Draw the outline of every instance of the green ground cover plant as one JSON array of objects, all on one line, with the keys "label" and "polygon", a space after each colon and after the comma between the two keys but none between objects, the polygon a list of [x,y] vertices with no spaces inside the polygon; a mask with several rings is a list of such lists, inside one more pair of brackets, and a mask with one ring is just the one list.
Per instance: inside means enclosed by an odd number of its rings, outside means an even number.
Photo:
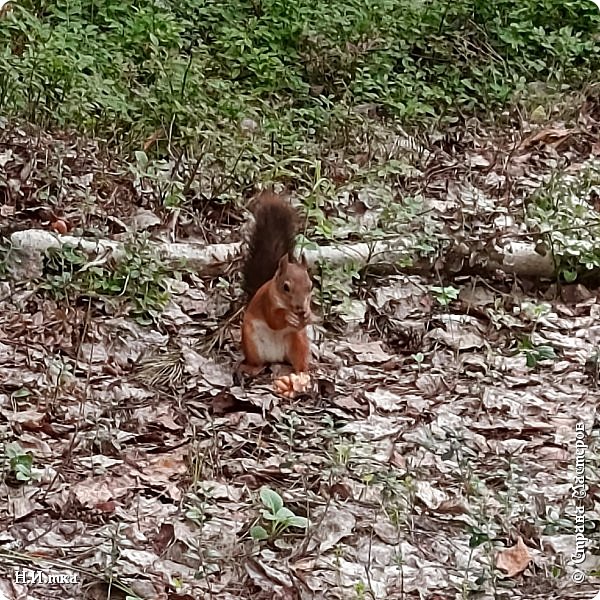
[{"label": "green ground cover plant", "polygon": [[[406,0],[335,0],[325,3],[312,0],[183,0],[179,2],[60,0],[56,2],[22,0],[0,22],[0,105],[8,116],[22,118],[45,127],[71,127],[134,150],[149,139],[160,154],[172,143],[200,148],[203,152],[252,174],[251,166],[265,154],[281,158],[298,155],[315,155],[325,147],[344,143],[357,118],[368,108],[376,116],[400,118],[406,124],[437,126],[479,112],[495,111],[531,96],[530,83],[542,84],[546,96],[577,88],[592,80],[600,65],[599,12],[592,2],[582,0],[502,1],[493,3],[475,0],[413,2]],[[247,129],[240,132],[240,123],[246,118]]]}]

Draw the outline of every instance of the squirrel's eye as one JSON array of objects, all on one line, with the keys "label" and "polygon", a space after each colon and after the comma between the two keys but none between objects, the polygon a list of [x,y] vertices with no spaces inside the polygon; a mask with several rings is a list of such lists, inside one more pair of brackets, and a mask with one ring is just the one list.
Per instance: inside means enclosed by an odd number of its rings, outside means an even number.
[{"label": "squirrel's eye", "polygon": [[287,293],[291,292],[290,291],[290,286],[288,282],[284,282],[283,286],[283,290]]}]

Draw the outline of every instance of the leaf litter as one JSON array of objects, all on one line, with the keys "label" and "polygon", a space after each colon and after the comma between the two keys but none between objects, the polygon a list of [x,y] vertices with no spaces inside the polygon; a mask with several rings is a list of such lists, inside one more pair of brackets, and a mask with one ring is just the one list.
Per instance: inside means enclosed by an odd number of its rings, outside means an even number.
[{"label": "leaf litter", "polygon": [[[7,598],[108,597],[108,588],[142,598],[296,599],[321,598],[442,599],[472,597],[537,599],[591,597],[599,568],[596,545],[589,548],[583,566],[589,574],[588,583],[572,584],[576,518],[572,493],[576,424],[582,421],[588,433],[588,475],[598,468],[597,404],[598,327],[599,301],[596,291],[579,283],[549,290],[543,301],[532,286],[501,277],[492,282],[469,276],[457,277],[458,298],[443,306],[430,288],[441,283],[421,275],[374,277],[355,299],[365,310],[346,332],[322,327],[312,390],[292,400],[274,396],[268,375],[250,383],[234,379],[238,337],[232,325],[207,351],[207,341],[227,311],[225,298],[211,294],[209,282],[197,278],[176,296],[157,327],[141,327],[125,316],[104,313],[90,306],[68,306],[11,286],[0,304],[0,389],[3,438],[34,458],[29,480],[16,481],[6,460],[0,502],[2,570],[8,575],[18,566],[76,572],[80,583],[65,587],[27,586],[8,576],[0,580],[0,594]],[[559,149],[574,171],[585,162],[590,137],[560,124],[509,141],[470,132],[453,147],[433,143],[422,163],[402,180],[402,192],[419,190],[451,238],[469,240],[482,254],[469,257],[473,267],[505,233],[521,233],[519,216],[529,193],[551,177]],[[249,534],[259,517],[259,492],[265,486],[280,493],[286,508],[309,519],[308,531],[290,529],[276,539],[256,543]],[[126,183],[118,181],[132,201],[115,218],[147,229],[159,224]],[[1,151],[0,160],[34,194],[41,177],[35,170],[26,173],[13,152]],[[598,489],[590,476],[585,516],[591,526],[600,521]],[[15,203],[15,211],[38,227],[46,216],[37,206]],[[102,163],[91,160],[73,186],[93,186]],[[527,362],[536,347],[552,346],[557,358]],[[75,207],[64,200],[62,214],[72,221]],[[534,349],[518,343],[528,335]],[[543,315],[529,311],[544,304]]]}]

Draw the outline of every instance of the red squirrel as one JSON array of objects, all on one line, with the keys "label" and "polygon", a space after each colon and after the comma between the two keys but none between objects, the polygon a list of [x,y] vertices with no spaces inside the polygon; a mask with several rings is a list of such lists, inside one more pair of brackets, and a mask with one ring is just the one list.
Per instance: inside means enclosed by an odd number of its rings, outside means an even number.
[{"label": "red squirrel", "polygon": [[[304,254],[298,262],[293,257],[297,227],[297,215],[291,205],[279,195],[269,191],[263,191],[256,199],[254,205],[255,226],[250,241],[249,250],[243,270],[244,287],[250,298],[243,318],[241,343],[244,356],[241,371],[255,376],[267,365],[273,363],[290,363],[295,373],[301,375],[302,387],[308,380],[310,349],[307,326],[311,318],[311,302],[312,284],[308,273],[307,262]],[[286,377],[283,385],[276,385],[286,396],[294,392],[294,379]]]}]

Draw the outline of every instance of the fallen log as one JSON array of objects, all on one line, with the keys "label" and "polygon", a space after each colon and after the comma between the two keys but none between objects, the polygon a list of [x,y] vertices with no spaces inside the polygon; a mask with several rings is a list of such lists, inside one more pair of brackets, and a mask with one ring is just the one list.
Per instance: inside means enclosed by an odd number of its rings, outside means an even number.
[{"label": "fallen log", "polygon": [[[303,250],[310,264],[323,263],[336,267],[352,263],[358,266],[406,264],[411,257],[414,239],[397,238],[340,245],[321,246],[317,248]],[[208,272],[213,273],[223,272],[226,266],[240,256],[241,243],[216,244],[203,246],[195,243],[182,243],[149,242],[157,254],[169,267],[176,268],[184,265],[189,269],[202,273]],[[478,250],[477,268],[483,271],[501,271],[523,277],[535,277],[552,278],[555,272],[553,258],[550,252],[542,255],[536,252],[534,243],[513,241],[494,249],[494,256],[482,257]],[[60,235],[42,230],[26,230],[12,233],[11,238],[13,249],[32,259],[36,254],[39,261],[47,249],[68,246],[79,248],[91,255],[110,255],[116,260],[122,260],[126,255],[125,244],[111,240],[86,240],[74,236]],[[418,257],[407,271],[420,272],[431,272],[435,265],[436,270],[444,272],[444,256],[431,259]],[[466,265],[469,261],[470,250],[463,242],[460,254]],[[463,270],[454,266],[449,270],[453,275]]]}]

